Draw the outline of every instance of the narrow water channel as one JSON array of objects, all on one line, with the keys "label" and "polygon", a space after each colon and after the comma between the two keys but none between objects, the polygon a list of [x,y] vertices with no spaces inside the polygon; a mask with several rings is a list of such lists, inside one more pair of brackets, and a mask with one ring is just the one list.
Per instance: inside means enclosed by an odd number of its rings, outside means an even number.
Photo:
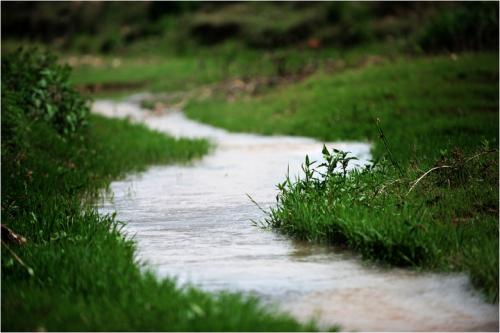
[{"label": "narrow water channel", "polygon": [[[210,291],[228,290],[256,294],[265,302],[275,304],[303,321],[315,317],[324,328],[338,323],[346,330],[377,331],[445,331],[498,330],[498,306],[485,303],[464,274],[424,274],[401,269],[384,269],[363,262],[355,255],[327,247],[296,242],[273,232],[255,226],[252,221],[261,221],[265,215],[249,200],[247,193],[263,207],[273,206],[277,192],[276,183],[283,181],[288,167],[291,175],[298,174],[306,153],[312,160],[321,158],[322,143],[308,138],[229,133],[188,119],[178,110],[155,116],[140,108],[136,97],[122,102],[96,101],[92,111],[114,117],[129,117],[150,127],[177,137],[208,137],[215,145],[214,151],[202,159],[190,165],[155,166],[140,174],[132,174],[125,179],[111,183],[112,196],[104,197],[99,208],[100,213],[117,212],[117,218],[127,223],[125,231],[137,241],[139,259],[146,262],[162,277],[176,277],[181,284],[190,283]],[[359,158],[359,163],[366,163],[370,157],[370,145],[365,143],[327,143],[327,147],[350,151]]]}]

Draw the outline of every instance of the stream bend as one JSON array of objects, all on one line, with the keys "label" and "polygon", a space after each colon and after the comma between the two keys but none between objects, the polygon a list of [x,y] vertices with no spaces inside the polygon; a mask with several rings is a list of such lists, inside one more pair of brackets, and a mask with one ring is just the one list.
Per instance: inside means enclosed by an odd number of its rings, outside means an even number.
[{"label": "stream bend", "polygon": [[[283,236],[254,226],[252,222],[262,220],[264,215],[248,198],[247,193],[264,208],[275,204],[276,184],[283,181],[288,167],[292,176],[298,174],[306,153],[313,160],[320,159],[323,143],[309,138],[232,133],[187,119],[180,111],[173,110],[158,116],[140,108],[138,101],[139,95],[122,102],[98,101],[93,104],[93,112],[112,117],[126,117],[176,137],[209,138],[217,146],[212,153],[191,165],[155,166],[140,174],[133,174],[111,184],[112,198],[104,197],[98,209],[103,214],[116,211],[118,220],[126,222],[125,232],[134,236],[138,246],[137,255],[161,276],[176,277],[180,283],[192,283],[208,291],[230,290],[254,294],[305,321],[314,316],[324,328],[338,323],[346,330],[377,331],[498,331],[498,306],[485,303],[464,274],[449,274],[419,273],[401,269],[386,270],[365,263],[352,253],[335,251],[328,247],[294,242]],[[327,147],[349,151],[359,158],[358,164],[367,163],[370,158],[370,144],[356,142],[326,143]]]}]

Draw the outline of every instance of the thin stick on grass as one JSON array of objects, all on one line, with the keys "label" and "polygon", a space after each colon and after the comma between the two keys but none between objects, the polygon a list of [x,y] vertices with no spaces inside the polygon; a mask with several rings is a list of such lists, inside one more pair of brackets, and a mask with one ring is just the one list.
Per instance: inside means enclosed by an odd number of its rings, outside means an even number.
[{"label": "thin stick on grass", "polygon": [[11,249],[10,248],[3,240],[1,240],[1,244],[6,248],[13,257],[22,267],[26,269],[29,275],[32,276],[34,275],[34,272],[32,268],[24,263],[24,261]]},{"label": "thin stick on grass", "polygon": [[[406,195],[408,195],[420,181],[430,173],[433,171],[440,169],[447,168],[452,168],[455,166],[444,165],[443,166],[439,166],[431,168],[431,169],[426,172],[416,180],[409,190]],[[494,149],[493,150],[489,150],[481,152],[470,157],[462,163],[465,164],[474,159],[485,154],[496,152],[498,151]]]},{"label": "thin stick on grass", "polygon": [[485,154],[497,152],[497,150],[495,149],[491,150],[486,150],[476,154],[468,158],[464,163],[466,163],[473,159],[483,155]]},{"label": "thin stick on grass", "polygon": [[376,117],[376,125],[378,129],[380,137],[381,138],[388,153],[391,161],[394,166],[399,172],[402,178],[404,176],[403,171],[399,164],[398,163],[395,159],[389,146],[389,144],[385,135],[380,125],[380,119]]},{"label": "thin stick on grass", "polygon": [[391,185],[392,185],[396,183],[401,182],[401,179],[396,179],[392,181],[390,181],[388,182],[378,189],[376,191],[373,196],[374,197],[378,195],[379,194],[383,193],[384,189]]},{"label": "thin stick on grass", "polygon": [[440,169],[447,168],[452,168],[452,166],[444,165],[443,166],[439,166],[431,168],[431,169],[426,172],[416,180],[410,188],[406,195],[408,195],[415,187],[418,183],[430,173],[433,171]]}]

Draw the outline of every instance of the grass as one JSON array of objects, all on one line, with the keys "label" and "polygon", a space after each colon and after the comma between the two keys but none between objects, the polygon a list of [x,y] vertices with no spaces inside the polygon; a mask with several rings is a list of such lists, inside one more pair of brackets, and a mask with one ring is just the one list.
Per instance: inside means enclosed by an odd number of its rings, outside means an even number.
[{"label": "grass", "polygon": [[[286,48],[264,51],[245,48],[237,43],[227,42],[216,47],[201,48],[194,54],[178,55],[153,52],[146,54],[142,53],[126,52],[119,56],[99,55],[87,56],[67,54],[61,54],[61,61],[71,64],[74,68],[71,79],[72,83],[83,88],[96,87],[97,96],[116,96],[137,91],[168,92],[185,91],[233,80],[267,79],[271,81],[295,81],[310,74],[316,70],[337,71],[360,66],[376,58],[383,61],[396,56],[402,47],[397,41],[384,43],[377,43],[345,51],[333,48],[305,49],[299,52],[294,48]],[[367,53],[379,55],[375,56],[366,55]]]},{"label": "grass", "polygon": [[123,82],[127,83],[134,82],[140,85],[145,85],[152,91],[182,89],[189,89],[194,85],[221,79],[222,71],[215,71],[219,66],[211,64],[210,68],[215,68],[214,70],[200,71],[201,66],[195,58],[169,58],[167,61],[159,58],[147,58],[144,60],[133,58],[120,59],[120,65],[114,68],[112,64],[113,59],[108,59],[104,58],[107,62],[102,66],[83,66],[79,67],[74,71],[73,82],[78,85],[105,83],[119,83]]},{"label": "grass", "polygon": [[464,271],[469,273],[474,284],[483,290],[488,300],[494,302],[498,300],[498,187],[498,166],[497,151],[488,150],[479,151],[476,158],[455,157],[412,187],[420,175],[415,168],[404,169],[402,176],[388,160],[383,160],[375,167],[355,171],[348,175],[332,171],[343,163],[350,162],[341,154],[324,151],[330,171],[327,166],[307,166],[310,162],[305,162],[306,176],[302,179],[289,179],[278,185],[280,190],[276,206],[271,209],[267,222],[273,228],[293,237],[305,240],[346,246],[361,253],[364,258],[375,260],[383,264],[446,271]]},{"label": "grass", "polygon": [[[317,73],[300,83],[276,88],[258,96],[242,96],[234,100],[220,94],[204,99],[192,100],[185,109],[191,118],[233,131],[311,136],[324,141],[343,140],[361,140],[375,143],[373,150],[374,158],[381,161],[376,168],[363,172],[357,172],[348,177],[333,174],[325,179],[317,173],[301,180],[291,180],[279,185],[280,196],[268,219],[271,226],[294,237],[310,240],[345,245],[362,253],[364,257],[393,265],[445,271],[466,271],[490,301],[498,301],[498,150],[498,55],[486,53],[465,53],[452,56],[428,56],[417,58],[399,58],[388,64],[349,69],[337,74]],[[416,179],[435,166],[439,166],[415,185]],[[383,129],[382,133],[377,130],[377,118]],[[381,133],[386,142],[380,141]]]},{"label": "grass", "polygon": [[[395,155],[406,162],[420,153],[423,160],[440,155],[433,143],[440,142],[443,149],[452,145],[463,146],[477,145],[484,137],[496,142],[497,135],[498,81],[498,58],[495,54],[461,54],[456,61],[446,56],[416,58],[401,58],[389,64],[351,69],[337,74],[319,73],[298,84],[279,88],[255,98],[245,96],[233,102],[229,101],[222,95],[203,100],[192,101],[185,110],[191,118],[234,131],[248,131],[265,134],[280,134],[303,135],[327,141],[336,140],[353,140],[376,141],[378,134],[374,119],[380,119],[388,137],[399,143],[393,147]],[[383,151],[377,147],[376,154]]]},{"label": "grass", "polygon": [[[228,331],[311,330],[313,326],[302,326],[289,317],[263,308],[256,299],[230,293],[210,294],[191,287],[178,287],[173,279],[159,280],[150,273],[143,271],[135,258],[135,244],[120,233],[121,225],[113,216],[100,217],[92,206],[92,200],[99,190],[126,172],[142,170],[152,163],[184,163],[201,156],[210,148],[204,140],[177,140],[121,120],[112,120],[97,116],[90,117],[90,125],[73,137],[62,137],[44,122],[29,121],[22,116],[14,121],[23,131],[18,133],[23,140],[3,140],[2,145],[2,223],[28,239],[25,245],[2,244],[2,330],[27,331],[39,330],[116,331],[122,330],[149,331],[169,330],[174,331]],[[3,108],[2,132],[7,133],[13,121]],[[11,253],[22,259],[23,266]]]}]

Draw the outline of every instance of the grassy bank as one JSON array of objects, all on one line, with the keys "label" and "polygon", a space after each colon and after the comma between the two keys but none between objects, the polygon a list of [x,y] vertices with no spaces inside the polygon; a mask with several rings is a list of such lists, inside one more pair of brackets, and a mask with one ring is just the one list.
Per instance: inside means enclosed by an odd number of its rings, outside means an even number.
[{"label": "grassy bank", "polygon": [[[233,42],[227,42],[215,48],[201,48],[194,54],[180,55],[167,55],[155,53],[145,54],[124,53],[117,56],[103,55],[80,55],[62,54],[61,61],[73,65],[74,69],[71,80],[78,87],[96,94],[112,96],[139,91],[147,91],[163,93],[186,91],[202,87],[215,89],[228,87],[236,81],[251,82],[257,83],[256,92],[265,91],[281,83],[297,82],[317,71],[335,71],[361,66],[372,61],[384,61],[397,55],[400,48],[395,42],[376,44],[346,51],[335,49],[303,49],[299,52],[293,48],[265,51],[243,48]],[[379,56],[369,56],[366,52],[377,54]]]},{"label": "grassy bank", "polygon": [[[498,55],[485,53],[481,54],[465,54],[452,58],[448,56],[425,57],[412,59],[403,57],[385,64],[349,69],[337,74],[319,73],[295,85],[280,87],[255,97],[243,96],[235,101],[228,100],[225,95],[218,95],[204,100],[192,101],[185,110],[191,118],[234,131],[248,131],[265,134],[280,134],[303,135],[327,141],[336,140],[352,140],[377,141],[378,133],[374,119],[379,118],[388,138],[394,143],[393,150],[397,158],[406,162],[416,157],[423,161],[439,156],[441,150],[453,145],[464,147],[477,146],[483,138],[496,141],[498,125]],[[383,149],[377,144],[376,151],[379,155]],[[438,150],[435,143],[440,143]]]},{"label": "grassy bank", "polygon": [[204,140],[177,140],[128,122],[87,115],[86,103],[67,84],[67,73],[49,57],[30,52],[2,58],[2,223],[27,241],[15,241],[2,230],[2,330],[40,330],[115,331],[119,330],[152,331],[170,330],[175,331],[262,331],[277,330],[286,331],[314,329],[300,325],[288,316],[269,313],[256,300],[231,293],[211,294],[190,287],[180,288],[171,280],[159,280],[150,273],[142,271],[134,256],[134,243],[120,234],[121,224],[111,216],[99,216],[91,204],[97,193],[113,179],[123,176],[126,172],[143,170],[147,165],[163,163],[184,163],[201,156],[210,148]]},{"label": "grassy bank", "polygon": [[[311,136],[323,140],[365,140],[375,143],[373,152],[378,164],[375,169],[345,177],[331,173],[325,180],[318,172],[325,173],[325,166],[313,172],[317,164],[311,165],[309,178],[298,181],[290,180],[280,185],[280,197],[268,220],[273,227],[298,238],[344,245],[360,251],[365,257],[400,266],[410,266],[436,270],[469,272],[473,282],[493,301],[498,300],[498,147],[498,54],[470,53],[466,54],[401,58],[387,64],[349,69],[335,75],[318,73],[298,84],[279,87],[263,94],[229,99],[223,94],[191,101],[187,107],[187,114],[195,119],[234,131]],[[332,153],[331,163],[340,166],[345,159]],[[433,167],[438,167],[417,182],[421,176]],[[381,133],[375,120],[380,119]]]}]

